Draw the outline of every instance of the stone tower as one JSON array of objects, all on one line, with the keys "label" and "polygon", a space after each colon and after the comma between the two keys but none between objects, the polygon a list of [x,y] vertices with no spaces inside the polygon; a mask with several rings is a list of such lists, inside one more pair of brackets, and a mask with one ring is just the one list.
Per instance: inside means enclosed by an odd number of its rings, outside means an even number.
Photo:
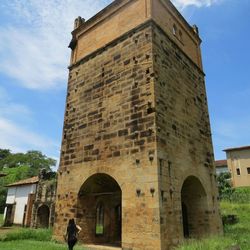
[{"label": "stone tower", "polygon": [[74,218],[82,228],[79,238],[82,243],[90,245],[90,249],[103,249],[100,245],[112,245],[125,250],[166,250],[177,244],[185,237],[199,237],[209,234],[221,233],[222,227],[219,213],[211,135],[200,49],[200,40],[197,27],[191,27],[174,7],[169,0],[117,0],[87,21],[77,17],[70,46],[72,53],[69,74],[66,107],[58,182],[54,234],[57,239],[62,238],[69,218]]}]

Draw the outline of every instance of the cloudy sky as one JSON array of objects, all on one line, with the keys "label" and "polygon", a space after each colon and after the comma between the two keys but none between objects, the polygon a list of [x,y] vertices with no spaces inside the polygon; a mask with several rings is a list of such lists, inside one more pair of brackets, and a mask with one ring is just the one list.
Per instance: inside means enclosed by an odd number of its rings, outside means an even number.
[{"label": "cloudy sky", "polygon": [[[59,159],[67,79],[70,51],[67,47],[71,38],[70,33],[73,27],[73,21],[78,15],[87,19],[113,1],[110,0],[0,0],[0,148],[8,148],[15,152],[22,152],[32,149],[40,150],[49,156]],[[250,0],[173,0],[172,1],[188,21],[189,23],[198,25],[203,43],[202,47],[204,68],[206,76],[207,91],[216,160],[226,157],[222,151],[224,148],[245,145],[250,145],[250,76],[249,50],[250,38],[249,28],[250,20]]]}]

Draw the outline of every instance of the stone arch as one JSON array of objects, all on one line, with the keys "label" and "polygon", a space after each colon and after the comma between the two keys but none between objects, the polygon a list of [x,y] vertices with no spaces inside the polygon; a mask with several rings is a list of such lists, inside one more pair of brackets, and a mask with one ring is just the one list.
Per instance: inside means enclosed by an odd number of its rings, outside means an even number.
[{"label": "stone arch", "polygon": [[[121,189],[119,185],[115,179],[109,175],[102,173],[98,173],[89,177],[82,185],[78,193],[77,219],[77,223],[82,227],[83,231],[80,236],[81,241],[86,244],[97,244],[108,245],[121,246],[121,213],[122,193]],[[81,240],[81,235],[85,236]]]},{"label": "stone arch", "polygon": [[181,191],[181,203],[182,213],[183,235],[185,237],[191,237],[198,238],[204,235],[209,231],[208,218],[208,210],[207,195],[205,189],[200,181],[197,177],[193,176],[189,176],[184,180]]},{"label": "stone arch", "polygon": [[48,228],[49,226],[50,210],[48,206],[46,205],[42,205],[38,208],[37,213],[37,227],[40,228]]}]

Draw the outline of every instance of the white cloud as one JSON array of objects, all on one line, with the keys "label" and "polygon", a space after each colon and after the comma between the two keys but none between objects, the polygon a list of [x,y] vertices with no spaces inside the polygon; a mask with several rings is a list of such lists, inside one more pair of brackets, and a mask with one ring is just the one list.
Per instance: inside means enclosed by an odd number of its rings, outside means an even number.
[{"label": "white cloud", "polygon": [[204,7],[202,6],[207,7],[208,7],[212,5],[213,4],[217,3],[221,0],[171,0],[175,6],[181,10],[189,6]]},{"label": "white cloud", "polygon": [[29,118],[32,116],[32,113],[30,109],[26,106],[25,105],[13,102],[6,90],[2,87],[0,85],[0,118],[3,117],[9,117],[7,118],[13,117],[18,118],[19,116]]},{"label": "white cloud", "polygon": [[7,148],[15,152],[24,152],[28,150],[35,149],[42,151],[47,154],[51,154],[51,152],[59,152],[59,143],[47,137],[42,135],[42,133],[35,133],[25,124],[29,124],[32,119],[33,114],[31,110],[27,106],[14,102],[4,88],[0,86],[0,148]]},{"label": "white cloud", "polygon": [[18,126],[10,120],[0,117],[0,148],[6,148],[10,149],[15,152],[24,152],[31,149],[36,149],[40,150],[44,152],[49,152],[50,150],[54,150],[58,145],[48,138],[45,138],[29,130]]},{"label": "white cloud", "polygon": [[35,0],[13,0],[11,1],[0,1],[0,7],[1,13],[3,13],[8,17],[9,23],[2,23],[0,29],[0,55],[1,59],[0,64],[0,73],[5,74],[14,79],[23,86],[32,89],[47,89],[56,87],[60,87],[64,83],[66,86],[67,72],[67,66],[69,62],[70,51],[67,47],[71,38],[70,32],[72,31],[74,19],[79,15],[87,19],[111,1],[111,0],[104,1],[92,0]]},{"label": "white cloud", "polygon": [[[57,87],[65,87],[67,80],[67,66],[69,62],[70,51],[67,47],[71,38],[70,32],[72,31],[74,19],[79,15],[87,19],[112,1],[113,0],[52,0],[12,0],[10,1],[0,1],[0,11],[7,17],[8,23],[1,23],[0,26],[0,73],[5,74],[16,80],[17,83],[27,88],[34,89],[49,89]],[[188,6],[192,5],[198,7],[209,6],[221,0],[172,0],[175,5],[181,10]]]}]

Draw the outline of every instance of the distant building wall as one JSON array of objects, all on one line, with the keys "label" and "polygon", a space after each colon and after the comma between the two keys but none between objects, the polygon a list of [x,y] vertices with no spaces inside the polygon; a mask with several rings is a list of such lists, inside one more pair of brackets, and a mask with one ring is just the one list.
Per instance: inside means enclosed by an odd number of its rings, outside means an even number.
[{"label": "distant building wall", "polygon": [[216,167],[216,174],[219,175],[223,173],[228,173],[229,171],[227,166],[222,166],[224,167]]},{"label": "distant building wall", "polygon": [[250,186],[250,147],[244,147],[240,148],[237,148],[225,150],[226,151],[227,159],[228,166],[232,177],[232,182],[234,187],[239,187]]},{"label": "distant building wall", "polygon": [[216,170],[216,174],[219,175],[222,173],[228,173],[229,171],[227,163],[227,160],[219,160],[215,161]]},{"label": "distant building wall", "polygon": [[45,228],[52,227],[54,223],[55,209],[56,184],[56,180],[52,173],[50,172],[42,171],[39,176],[39,180],[36,193],[34,199],[32,210],[31,227],[38,228]]},{"label": "distant building wall", "polygon": [[13,223],[22,225],[24,221],[24,217],[25,207],[26,206],[28,201],[28,197],[30,193],[35,193],[36,191],[36,184],[29,184],[31,185],[26,185],[10,187],[9,186],[7,195],[6,204],[9,205],[14,205],[15,203],[15,207]]}]

